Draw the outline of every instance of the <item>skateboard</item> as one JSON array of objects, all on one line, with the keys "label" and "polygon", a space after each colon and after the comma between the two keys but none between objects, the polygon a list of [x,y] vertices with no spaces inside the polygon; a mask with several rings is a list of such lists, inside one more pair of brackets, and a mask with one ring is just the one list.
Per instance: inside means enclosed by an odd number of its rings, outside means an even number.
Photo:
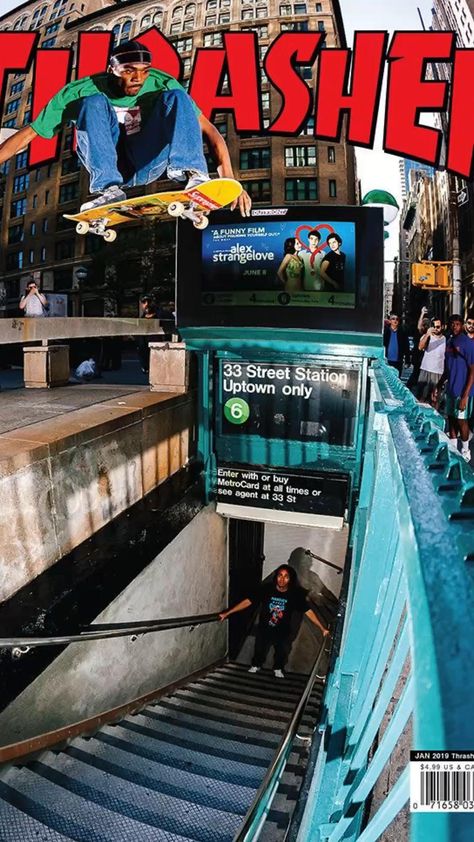
[{"label": "skateboard", "polygon": [[123,200],[74,214],[64,214],[65,218],[76,222],[76,232],[81,235],[91,233],[102,237],[108,242],[114,242],[118,233],[111,227],[144,218],[165,216],[186,218],[193,222],[194,226],[202,231],[209,223],[207,215],[211,211],[221,209],[239,197],[243,188],[235,179],[219,178],[207,181],[189,190],[177,190],[157,193]]}]

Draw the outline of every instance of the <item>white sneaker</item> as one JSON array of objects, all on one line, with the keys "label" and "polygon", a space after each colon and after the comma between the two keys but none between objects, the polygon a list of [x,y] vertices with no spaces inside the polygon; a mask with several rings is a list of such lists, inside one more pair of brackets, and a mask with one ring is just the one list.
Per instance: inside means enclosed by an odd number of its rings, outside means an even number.
[{"label": "white sneaker", "polygon": [[274,672],[274,676],[279,679],[284,679],[285,676],[284,675],[283,671],[280,669],[275,669]]},{"label": "white sneaker", "polygon": [[88,211],[100,206],[121,201],[127,198],[126,194],[118,185],[112,185],[105,190],[105,191],[89,201],[81,205],[80,212]]},{"label": "white sneaker", "polygon": [[195,188],[204,183],[209,181],[210,179],[208,174],[195,170],[187,170],[186,173],[188,177],[188,181],[184,189],[189,190]]},{"label": "white sneaker", "polygon": [[260,671],[260,667],[255,666],[251,666],[248,670],[248,672],[254,674]]},{"label": "white sneaker", "polygon": [[471,453],[469,448],[470,447],[466,448],[463,447],[461,451],[461,455],[463,459],[467,462],[471,462]]}]

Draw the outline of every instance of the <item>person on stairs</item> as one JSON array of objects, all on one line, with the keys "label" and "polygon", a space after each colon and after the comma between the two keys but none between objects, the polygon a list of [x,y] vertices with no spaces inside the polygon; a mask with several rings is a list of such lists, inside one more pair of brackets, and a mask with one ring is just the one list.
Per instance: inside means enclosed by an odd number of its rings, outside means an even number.
[{"label": "person on stairs", "polygon": [[219,614],[220,621],[226,620],[230,615],[244,610],[255,604],[261,605],[255,644],[254,654],[249,672],[257,673],[263,665],[270,648],[274,647],[274,673],[276,678],[284,678],[284,669],[300,624],[303,614],[319,629],[324,639],[329,633],[307,601],[307,592],[300,586],[295,569],[288,565],[282,565],[275,570],[270,582],[262,584],[255,594],[242,600],[234,606]]}]

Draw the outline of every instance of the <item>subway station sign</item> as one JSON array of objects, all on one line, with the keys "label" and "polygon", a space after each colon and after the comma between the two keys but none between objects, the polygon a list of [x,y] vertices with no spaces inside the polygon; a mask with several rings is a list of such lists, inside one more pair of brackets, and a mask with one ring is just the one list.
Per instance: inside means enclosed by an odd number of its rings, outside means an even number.
[{"label": "subway station sign", "polygon": [[219,464],[217,468],[217,486],[216,491],[217,511],[222,514],[238,518],[311,526],[342,527],[347,504],[349,483],[346,475],[326,473],[305,472],[268,467],[264,468],[229,464]]},{"label": "subway station sign", "polygon": [[275,439],[287,439],[306,442],[323,442],[335,445],[350,446],[354,445],[360,378],[360,368],[350,363],[338,362],[311,364],[281,364],[258,362],[242,362],[221,360],[219,372],[220,417],[220,428],[223,435],[237,436],[250,435]]}]

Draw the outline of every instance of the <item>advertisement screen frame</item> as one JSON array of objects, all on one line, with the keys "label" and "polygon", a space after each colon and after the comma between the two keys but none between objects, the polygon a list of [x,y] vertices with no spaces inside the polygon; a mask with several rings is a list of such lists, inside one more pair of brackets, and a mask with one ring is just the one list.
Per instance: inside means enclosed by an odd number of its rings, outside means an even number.
[{"label": "advertisement screen frame", "polygon": [[326,206],[313,205],[285,208],[255,208],[250,218],[242,219],[237,212],[224,211],[211,213],[210,224],[244,228],[258,223],[287,221],[296,223],[329,220],[355,223],[356,255],[356,300],[354,308],[273,306],[217,305],[206,306],[203,302],[203,287],[202,232],[193,227],[188,220],[179,220],[177,231],[177,320],[179,328],[204,326],[243,327],[295,328],[377,334],[381,334],[383,315],[384,253],[383,213],[381,209],[352,206]]}]

